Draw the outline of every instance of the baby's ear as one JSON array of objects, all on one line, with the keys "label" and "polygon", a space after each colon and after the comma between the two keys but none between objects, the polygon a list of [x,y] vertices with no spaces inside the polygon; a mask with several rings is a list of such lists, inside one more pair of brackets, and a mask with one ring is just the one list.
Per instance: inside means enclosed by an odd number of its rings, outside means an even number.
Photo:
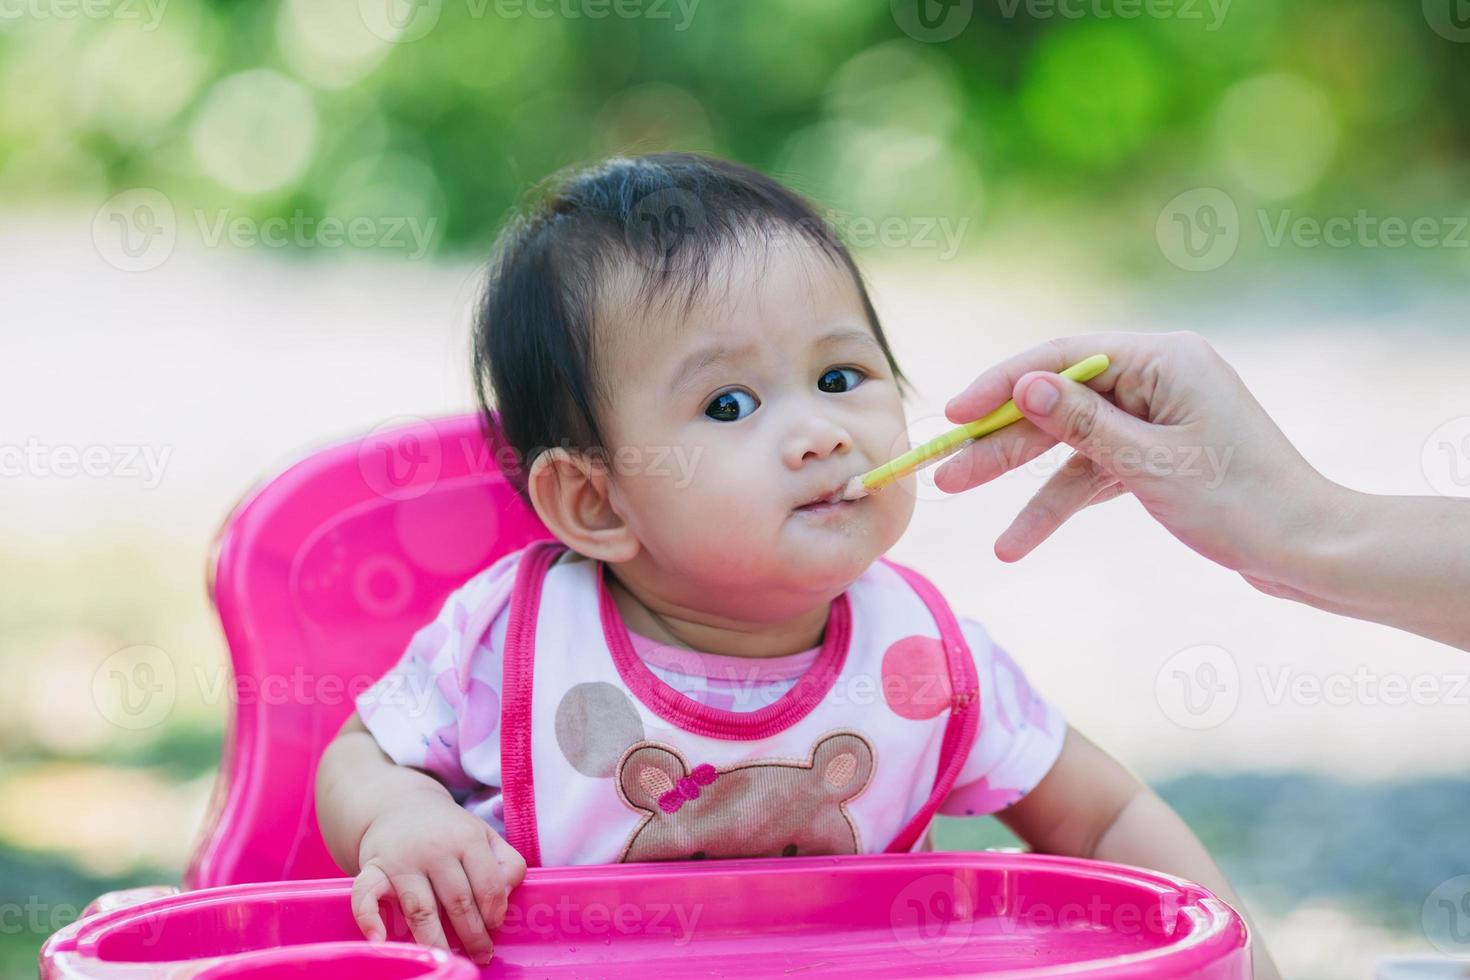
[{"label": "baby's ear", "polygon": [[654,812],[659,812],[658,799],[674,788],[676,782],[687,774],[687,764],[679,755],[670,749],[655,743],[643,742],[630,747],[620,761],[617,772],[619,791],[625,802],[633,808]]},{"label": "baby's ear", "polygon": [[641,546],[631,528],[613,506],[610,470],[604,454],[554,447],[539,454],[532,463],[527,479],[527,493],[538,516],[555,537],[576,552],[598,561],[617,563],[629,561],[637,555]]},{"label": "baby's ear", "polygon": [[813,771],[818,774],[826,794],[840,802],[856,797],[866,786],[874,769],[874,753],[868,741],[861,735],[851,732],[840,732],[828,736],[819,742],[813,750]]}]

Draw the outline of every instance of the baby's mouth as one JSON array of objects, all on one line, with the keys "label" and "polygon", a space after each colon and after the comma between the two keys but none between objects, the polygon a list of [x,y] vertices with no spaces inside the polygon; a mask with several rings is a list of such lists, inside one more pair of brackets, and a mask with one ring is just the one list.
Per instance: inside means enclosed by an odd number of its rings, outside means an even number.
[{"label": "baby's mouth", "polygon": [[807,512],[828,509],[837,509],[843,507],[852,502],[843,500],[839,497],[846,484],[845,482],[825,491],[793,509],[798,512]]}]

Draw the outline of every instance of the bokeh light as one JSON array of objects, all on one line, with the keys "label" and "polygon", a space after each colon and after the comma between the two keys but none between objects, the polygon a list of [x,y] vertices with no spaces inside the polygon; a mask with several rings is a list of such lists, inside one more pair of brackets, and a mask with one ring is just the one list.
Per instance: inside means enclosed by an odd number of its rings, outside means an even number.
[{"label": "bokeh light", "polygon": [[204,172],[222,185],[251,195],[287,188],[301,175],[312,158],[317,138],[317,115],[310,92],[301,85],[267,69],[252,69],[215,82],[192,121],[190,135],[194,154]]},{"label": "bokeh light", "polygon": [[1080,25],[1046,35],[1029,67],[1019,103],[1040,146],[1064,162],[1086,169],[1112,168],[1139,150],[1159,119],[1165,81],[1150,46],[1127,28],[1105,23]]},{"label": "bokeh light", "polygon": [[1286,74],[1274,74],[1244,80],[1231,88],[1222,101],[1215,122],[1215,139],[1225,167],[1234,178],[1257,195],[1270,199],[1284,198],[1310,190],[1318,183],[1332,159],[1338,143],[1338,129],[1331,104],[1322,90],[1301,78]]},{"label": "bokeh light", "polygon": [[277,22],[277,38],[282,55],[298,76],[317,85],[330,88],[341,88],[358,81],[373,70],[391,51],[390,43],[367,28],[357,0],[289,0],[281,5]]}]

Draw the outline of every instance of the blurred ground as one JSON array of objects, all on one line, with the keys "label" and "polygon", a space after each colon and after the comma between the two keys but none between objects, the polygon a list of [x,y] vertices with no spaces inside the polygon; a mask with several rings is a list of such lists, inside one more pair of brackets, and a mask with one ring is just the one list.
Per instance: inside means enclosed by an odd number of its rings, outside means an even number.
[{"label": "blurred ground", "polygon": [[[0,267],[26,273],[6,276],[5,357],[0,360],[0,411],[6,444],[135,449],[162,468],[97,476],[0,478],[0,662],[10,682],[0,688],[0,901],[36,913],[0,928],[0,972],[31,976],[40,940],[102,889],[177,878],[209,791],[224,714],[191,679],[219,670],[225,657],[203,594],[203,569],[212,532],[240,494],[302,452],[401,415],[431,416],[469,408],[465,318],[479,271],[473,264],[275,261],[253,254],[180,251],[149,275],[124,274],[100,260],[88,235],[92,214],[12,216],[0,227]],[[1419,911],[1434,886],[1470,869],[1461,819],[1470,797],[1465,655],[1376,625],[1342,620],[1267,598],[1180,548],[1127,500],[1085,514],[1025,562],[1010,568],[993,559],[990,543],[1045,474],[1041,464],[960,498],[925,499],[895,556],[930,574],[960,610],[979,616],[1077,725],[1159,787],[1199,831],[1245,895],[1288,976],[1362,976],[1376,953],[1429,949]],[[929,434],[946,398],[992,361],[1046,336],[1097,329],[1195,329],[1211,337],[1310,460],[1333,478],[1363,489],[1417,494],[1459,483],[1434,434],[1469,411],[1455,366],[1470,356],[1470,338],[1455,334],[1467,302],[1463,290],[1382,268],[1366,278],[1343,269],[1229,267],[1193,277],[1181,272],[1127,289],[1107,286],[1078,251],[996,244],[946,264],[871,255],[864,260],[900,363],[928,400],[910,406],[916,434]],[[136,733],[113,725],[93,700],[92,676],[103,657],[130,644],[154,644],[185,665],[176,709],[163,726]],[[1170,690],[1172,656],[1206,643],[1225,649],[1237,672],[1234,712],[1206,727]],[[1358,687],[1346,700],[1279,695],[1283,679],[1350,676],[1361,667],[1378,680],[1429,678],[1435,696],[1417,705]],[[944,826],[940,841],[949,847],[1005,844],[1005,832],[989,823]]]}]

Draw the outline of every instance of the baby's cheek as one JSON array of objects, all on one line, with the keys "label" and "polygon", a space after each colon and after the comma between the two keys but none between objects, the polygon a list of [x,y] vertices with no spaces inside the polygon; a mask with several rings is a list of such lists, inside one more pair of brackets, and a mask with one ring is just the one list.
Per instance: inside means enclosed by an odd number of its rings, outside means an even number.
[{"label": "baby's cheek", "polygon": [[898,525],[900,535],[912,517],[918,498],[918,474],[911,474],[889,488],[891,492],[883,502],[886,508],[884,515],[888,520]]},{"label": "baby's cheek", "polygon": [[694,469],[687,479],[681,481],[663,480],[649,485],[641,503],[644,523],[655,526],[660,537],[684,550],[720,542],[736,542],[758,530],[761,523],[771,511],[774,494],[742,479],[742,474],[711,465]]},{"label": "baby's cheek", "polygon": [[769,567],[781,529],[777,506],[779,498],[768,489],[741,484],[733,477],[731,484],[692,488],[684,498],[669,507],[683,531],[683,541],[674,543],[704,573],[716,575],[724,581],[757,581],[769,578]]},{"label": "baby's cheek", "polygon": [[672,489],[680,504],[713,519],[735,519],[747,521],[762,510],[769,511],[779,496],[769,465],[762,466],[756,461],[743,466],[740,457],[723,458],[716,454],[706,453],[688,470],[688,477],[683,486]]},{"label": "baby's cheek", "polygon": [[893,547],[903,535],[911,522],[916,504],[916,496],[911,488],[901,484],[889,488],[876,496],[888,498],[881,501],[881,508],[875,519],[874,540],[873,544],[877,554],[883,554]]}]

